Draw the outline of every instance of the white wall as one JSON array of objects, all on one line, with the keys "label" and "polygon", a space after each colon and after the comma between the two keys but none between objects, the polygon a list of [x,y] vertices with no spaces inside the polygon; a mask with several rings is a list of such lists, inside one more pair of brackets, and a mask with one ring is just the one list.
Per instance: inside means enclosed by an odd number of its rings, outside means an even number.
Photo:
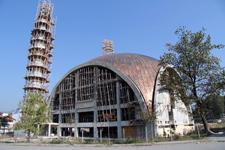
[{"label": "white wall", "polygon": [[[156,85],[154,93],[155,97],[154,98],[154,107],[156,115],[155,130],[155,135],[162,136],[170,136],[170,134],[177,134],[181,135],[186,134],[194,130],[194,126],[189,126],[189,124],[193,124],[193,122],[190,122],[188,109],[187,109],[185,105],[181,100],[177,99],[174,103],[174,108],[171,108],[171,104],[170,95],[167,90],[163,90],[162,91],[161,86],[159,81],[161,73],[165,70],[165,68],[161,68],[159,72],[159,74],[157,78]],[[171,123],[175,125],[175,129],[174,131],[171,127]],[[173,115],[169,117],[169,113]]]}]

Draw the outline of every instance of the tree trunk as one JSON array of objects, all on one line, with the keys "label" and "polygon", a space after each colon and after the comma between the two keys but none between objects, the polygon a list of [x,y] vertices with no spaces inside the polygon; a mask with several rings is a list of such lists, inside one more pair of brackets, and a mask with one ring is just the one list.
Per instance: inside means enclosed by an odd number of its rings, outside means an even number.
[{"label": "tree trunk", "polygon": [[27,142],[30,143],[31,134],[29,129],[27,132],[28,132],[27,138]]},{"label": "tree trunk", "polygon": [[200,114],[202,121],[202,122],[204,126],[205,133],[207,133],[209,135],[215,134],[214,135],[219,133],[216,133],[210,130],[207,120],[205,116],[206,115]]},{"label": "tree trunk", "polygon": [[203,124],[205,133],[208,133],[209,128],[208,123],[204,115],[202,114],[200,114],[201,119]]}]

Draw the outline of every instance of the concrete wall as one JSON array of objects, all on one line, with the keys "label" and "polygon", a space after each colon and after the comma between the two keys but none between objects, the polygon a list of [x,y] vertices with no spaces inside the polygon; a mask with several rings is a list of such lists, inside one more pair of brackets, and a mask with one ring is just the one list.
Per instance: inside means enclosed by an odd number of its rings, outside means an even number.
[{"label": "concrete wall", "polygon": [[170,95],[168,91],[164,89],[163,90],[160,84],[160,76],[166,68],[161,68],[157,78],[156,86],[155,87],[154,108],[156,114],[155,129],[155,135],[158,136],[169,136],[172,134],[176,134],[183,135],[193,131],[194,129],[193,125],[194,123],[190,116],[191,112],[180,99],[174,100],[176,101],[171,101]]}]

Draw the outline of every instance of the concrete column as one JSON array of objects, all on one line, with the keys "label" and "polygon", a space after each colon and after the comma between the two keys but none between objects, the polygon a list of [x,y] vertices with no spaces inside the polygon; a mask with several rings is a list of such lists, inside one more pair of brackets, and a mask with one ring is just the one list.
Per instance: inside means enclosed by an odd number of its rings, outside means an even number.
[{"label": "concrete column", "polygon": [[75,119],[74,132],[74,137],[77,138],[78,138],[78,131],[77,127],[79,118],[78,119],[77,105],[77,100],[78,102],[77,98],[78,92],[77,94],[77,89],[79,85],[79,75],[77,72],[75,75],[75,110],[74,111],[75,115]]},{"label": "concrete column", "polygon": [[[60,137],[60,136],[63,136],[61,135],[61,127],[60,127],[60,124],[62,123],[61,105],[62,105],[62,94],[61,93],[59,94],[59,114],[58,114],[59,115],[58,118],[60,119],[58,120],[59,126],[57,127],[57,135]],[[61,91],[60,91],[61,92]]]},{"label": "concrete column", "polygon": [[61,127],[59,126],[57,126],[57,134],[60,138],[61,134]]},{"label": "concrete column", "polygon": [[74,137],[77,138],[78,138],[78,131],[77,127],[78,121],[78,113],[75,105],[75,119],[74,132]]},{"label": "concrete column", "polygon": [[93,130],[94,134],[94,138],[97,139],[98,138],[98,134],[97,123],[97,106],[94,111],[94,132]]},{"label": "concrete column", "polygon": [[154,136],[154,132],[153,125],[155,124],[151,123],[146,123],[145,126],[145,138],[147,143],[150,139],[153,140]]},{"label": "concrete column", "polygon": [[122,138],[122,134],[121,119],[121,115],[120,100],[120,90],[119,81],[117,81],[116,84],[116,92],[117,106],[117,131],[118,139],[121,139]]},{"label": "concrete column", "polygon": [[[79,118],[77,110],[77,106],[75,104],[75,110],[74,111],[75,117],[74,130],[74,137],[77,138],[78,138],[78,131],[77,127]],[[75,99],[77,99],[76,97]]]},{"label": "concrete column", "polygon": [[97,115],[98,117],[97,104],[97,67],[95,67],[94,70],[94,138],[97,139],[98,137],[97,121],[98,119]]},{"label": "concrete column", "polygon": [[50,138],[51,134],[51,124],[48,124],[48,135]]}]

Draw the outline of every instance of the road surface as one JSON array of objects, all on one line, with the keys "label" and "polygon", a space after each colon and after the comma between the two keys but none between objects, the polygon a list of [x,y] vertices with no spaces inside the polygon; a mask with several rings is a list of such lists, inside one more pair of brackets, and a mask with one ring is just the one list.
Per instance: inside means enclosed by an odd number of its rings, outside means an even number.
[{"label": "road surface", "polygon": [[198,142],[194,143],[185,143],[179,144],[181,143],[171,144],[166,144],[146,145],[137,146],[129,145],[115,145],[111,146],[99,145],[36,145],[16,144],[8,144],[0,143],[0,150],[113,150],[117,149],[122,150],[225,150],[225,142]]}]

